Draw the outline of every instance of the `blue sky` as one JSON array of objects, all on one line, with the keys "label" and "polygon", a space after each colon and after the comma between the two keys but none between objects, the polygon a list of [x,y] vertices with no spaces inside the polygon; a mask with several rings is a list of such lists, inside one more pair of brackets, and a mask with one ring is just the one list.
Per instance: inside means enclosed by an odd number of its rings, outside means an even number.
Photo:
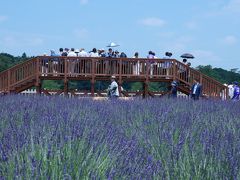
[{"label": "blue sky", "polygon": [[49,53],[50,48],[57,50],[61,47],[85,48],[88,52],[94,47],[107,49],[106,45],[113,41],[120,45],[116,50],[126,52],[128,57],[132,57],[135,51],[138,51],[141,57],[146,57],[149,50],[154,51],[159,58],[163,57],[165,52],[169,51],[173,53],[173,57],[181,61],[180,55],[184,53],[192,53],[196,58],[190,61],[193,66],[210,64],[214,67],[220,67],[225,69],[240,68],[240,62],[238,53],[240,49],[239,35],[240,29],[240,0],[171,0],[167,1],[159,0],[123,0],[119,1],[103,0],[73,0],[69,1],[59,0],[9,0],[0,2],[0,52],[6,52],[15,55],[21,55],[25,52],[29,55],[41,55],[44,53]]}]

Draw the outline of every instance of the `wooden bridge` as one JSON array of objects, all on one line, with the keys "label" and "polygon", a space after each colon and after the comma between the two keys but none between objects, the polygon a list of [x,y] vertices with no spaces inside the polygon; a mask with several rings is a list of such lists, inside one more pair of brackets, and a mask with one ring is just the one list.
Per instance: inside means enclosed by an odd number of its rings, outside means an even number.
[{"label": "wooden bridge", "polygon": [[123,82],[142,82],[143,86],[142,90],[134,92],[121,91],[122,96],[130,96],[131,93],[135,96],[140,95],[144,97],[148,96],[163,95],[169,92],[153,92],[149,91],[149,82],[165,82],[170,84],[174,80],[179,82],[178,90],[183,93],[188,95],[190,93],[190,89],[194,79],[198,79],[203,86],[203,94],[205,97],[222,98],[226,99],[228,96],[228,89],[219,82],[174,59],[145,59],[141,58],[137,59],[133,58],[102,58],[80,57],[63,57],[39,56],[20,64],[0,73],[0,93],[6,94],[11,93],[19,93],[30,88],[35,87],[37,93],[43,93],[49,95],[51,90],[41,88],[43,80],[62,80],[64,83],[64,88],[59,90],[55,90],[55,94],[63,94],[68,95],[70,92],[73,96],[78,92],[69,89],[69,81],[73,80],[84,81],[89,81],[91,84],[91,90],[87,91],[87,90],[82,91],[83,95],[89,94],[92,96],[105,96],[104,91],[95,90],[95,85],[96,81],[109,81],[112,75],[116,76],[119,86],[122,86]]}]

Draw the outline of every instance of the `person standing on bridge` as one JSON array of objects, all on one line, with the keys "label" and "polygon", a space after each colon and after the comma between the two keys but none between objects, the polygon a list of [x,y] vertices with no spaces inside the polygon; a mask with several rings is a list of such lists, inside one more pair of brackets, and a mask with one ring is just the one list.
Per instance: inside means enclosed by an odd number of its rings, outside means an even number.
[{"label": "person standing on bridge", "polygon": [[[133,64],[133,74],[136,75],[140,75],[140,64],[139,59],[136,63],[136,60]],[[139,53],[137,52],[135,52],[134,56],[131,58],[135,58],[138,59],[139,57]]]},{"label": "person standing on bridge", "polygon": [[117,99],[119,96],[119,92],[118,85],[115,79],[117,78],[115,76],[111,76],[111,83],[108,89],[108,96],[113,99]]},{"label": "person standing on bridge", "polygon": [[[71,75],[69,76],[73,76],[76,62],[76,59],[68,59],[68,73]],[[72,48],[71,49],[67,56],[70,57],[77,57],[77,53],[76,55],[75,50],[76,49]]]}]

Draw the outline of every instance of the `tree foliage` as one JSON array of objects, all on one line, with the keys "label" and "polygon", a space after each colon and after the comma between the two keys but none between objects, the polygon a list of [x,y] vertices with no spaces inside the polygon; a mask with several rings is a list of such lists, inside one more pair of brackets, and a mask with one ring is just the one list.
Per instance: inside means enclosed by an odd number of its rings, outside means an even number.
[{"label": "tree foliage", "polygon": [[240,74],[237,70],[239,69],[237,68],[231,69],[230,71],[222,69],[223,68],[212,68],[212,66],[211,65],[203,66],[201,65],[196,68],[196,69],[202,73],[208,76],[213,78],[222,83],[226,83],[228,84],[233,82],[234,81],[240,81]]},{"label": "tree foliage", "polygon": [[0,53],[0,72],[1,72],[15,65],[23,62],[31,58],[32,57],[27,57],[26,53],[23,53],[22,56],[19,56],[15,57],[12,55],[5,53]]}]

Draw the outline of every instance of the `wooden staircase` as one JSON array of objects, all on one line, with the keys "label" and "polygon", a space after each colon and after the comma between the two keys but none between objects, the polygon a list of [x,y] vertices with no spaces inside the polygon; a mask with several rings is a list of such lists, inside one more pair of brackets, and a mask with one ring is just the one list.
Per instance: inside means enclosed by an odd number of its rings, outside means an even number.
[{"label": "wooden staircase", "polygon": [[[158,93],[163,95],[168,92],[150,92],[148,89],[149,82],[165,82],[170,84],[173,80],[178,81],[180,85],[179,85],[178,90],[183,93],[189,95],[192,84],[194,79],[198,79],[203,87],[203,96],[208,97],[227,99],[228,95],[228,89],[219,82],[174,59],[156,59],[152,60],[140,58],[139,59],[127,58],[104,58],[60,57],[39,56],[30,60],[17,65],[0,73],[0,93],[6,94],[9,93],[19,93],[32,87],[36,87],[38,93],[45,92],[49,94],[46,90],[41,90],[41,81],[50,79],[53,80],[64,80],[64,90],[62,90],[65,94],[69,94],[68,84],[69,80],[86,80],[91,82],[91,94],[92,96],[96,95],[94,85],[97,80],[109,81],[111,75],[115,75],[120,86],[121,86],[123,82],[129,81],[136,82],[143,82],[143,92],[135,92],[136,95],[153,96]],[[129,92],[121,92],[125,96],[129,96]],[[103,95],[100,93],[96,93],[100,96]]]}]

